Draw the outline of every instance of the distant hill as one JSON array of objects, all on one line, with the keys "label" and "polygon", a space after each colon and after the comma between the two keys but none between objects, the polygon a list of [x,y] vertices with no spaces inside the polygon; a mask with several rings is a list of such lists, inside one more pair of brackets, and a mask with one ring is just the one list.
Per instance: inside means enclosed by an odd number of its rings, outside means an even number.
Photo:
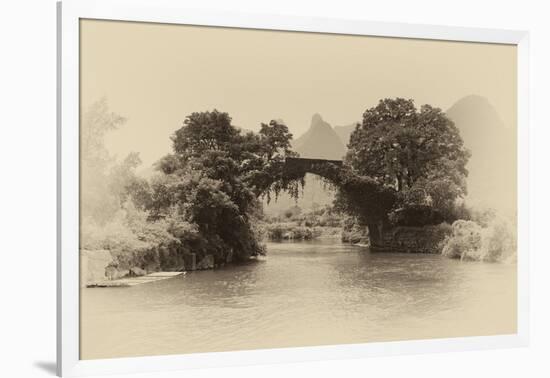
[{"label": "distant hill", "polygon": [[447,110],[446,114],[453,120],[460,131],[466,147],[471,151],[472,155],[467,166],[469,171],[468,184],[468,200],[473,204],[489,206],[513,215],[516,207],[516,140],[515,129],[504,123],[495,109],[487,98],[475,95],[470,95],[459,100]]},{"label": "distant hill", "polygon": [[294,150],[299,153],[301,157],[310,158],[332,159],[335,160],[342,159],[346,152],[346,148],[339,137],[331,126],[331,125],[324,121],[319,114],[314,114],[312,118],[310,128],[300,137],[293,141],[292,145]]},{"label": "distant hill", "polygon": [[352,124],[341,126],[335,126],[334,129],[335,132],[338,136],[346,148],[347,150],[347,145],[348,145],[351,133],[355,130],[357,123],[352,123]]}]

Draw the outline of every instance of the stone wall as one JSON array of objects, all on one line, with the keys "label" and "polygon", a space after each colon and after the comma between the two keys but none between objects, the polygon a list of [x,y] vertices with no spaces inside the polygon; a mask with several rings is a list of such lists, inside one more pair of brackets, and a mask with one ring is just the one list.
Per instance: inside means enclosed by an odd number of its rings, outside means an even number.
[{"label": "stone wall", "polygon": [[376,252],[416,253],[440,253],[442,247],[441,243],[452,231],[451,226],[447,224],[439,224],[441,225],[419,227],[401,226],[390,228],[385,228],[381,230],[379,240],[375,241],[371,238],[371,251]]},{"label": "stone wall", "polygon": [[[215,264],[213,255],[207,255],[199,260],[196,254],[187,252],[183,253],[177,253],[177,251],[169,251],[164,249],[153,256],[148,255],[144,257],[139,254],[125,254],[126,260],[121,262],[121,259],[113,257],[113,254],[108,250],[80,250],[80,284],[82,288],[88,284],[101,281],[122,278],[128,276],[139,276],[162,270],[169,271],[189,271],[213,269]],[[229,251],[226,260],[227,263],[232,263],[233,251]],[[161,255],[162,264],[154,260],[158,260]]]}]

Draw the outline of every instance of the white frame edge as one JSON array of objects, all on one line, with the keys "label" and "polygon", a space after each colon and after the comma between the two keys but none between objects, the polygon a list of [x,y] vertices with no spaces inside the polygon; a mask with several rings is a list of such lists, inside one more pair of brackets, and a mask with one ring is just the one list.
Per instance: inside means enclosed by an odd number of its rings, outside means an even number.
[{"label": "white frame edge", "polygon": [[[57,128],[57,199],[58,203],[57,226],[57,373],[61,376],[75,376],[175,370],[194,368],[216,367],[313,360],[355,358],[420,353],[430,353],[526,346],[529,338],[529,227],[529,158],[529,110],[528,106],[529,84],[529,48],[528,31],[518,31],[372,22],[357,20],[300,17],[269,14],[256,14],[185,9],[175,0],[67,0],[58,3]],[[184,24],[342,34],[507,44],[518,45],[518,219],[518,331],[515,335],[472,337],[293,348],[143,357],[97,360],[79,360],[79,87],[79,22],[81,18]]]}]

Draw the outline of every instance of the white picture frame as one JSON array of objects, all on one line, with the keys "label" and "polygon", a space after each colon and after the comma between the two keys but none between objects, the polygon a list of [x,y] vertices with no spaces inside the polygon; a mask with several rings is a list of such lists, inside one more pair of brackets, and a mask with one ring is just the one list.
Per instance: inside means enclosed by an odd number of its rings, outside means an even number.
[{"label": "white picture frame", "polygon": [[[357,19],[353,20],[288,16],[273,14],[253,14],[222,11],[186,9],[176,0],[66,0],[58,4],[58,135],[58,163],[57,272],[57,371],[59,376],[74,376],[175,370],[191,368],[215,367],[312,360],[358,358],[374,356],[458,351],[527,346],[529,338],[529,239],[528,184],[529,180],[528,143],[529,126],[528,113],[528,79],[529,37],[527,31],[518,31],[372,22]],[[517,99],[518,121],[518,314],[517,335],[508,335],[408,341],[244,351],[94,360],[79,360],[79,191],[79,20],[83,18],[213,26],[391,37],[508,44],[517,45],[518,68]]]}]

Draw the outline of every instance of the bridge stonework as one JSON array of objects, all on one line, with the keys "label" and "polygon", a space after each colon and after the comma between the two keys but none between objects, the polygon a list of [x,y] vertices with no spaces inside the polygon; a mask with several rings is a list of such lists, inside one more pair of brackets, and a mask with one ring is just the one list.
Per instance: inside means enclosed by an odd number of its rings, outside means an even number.
[{"label": "bridge stonework", "polygon": [[437,246],[443,236],[436,226],[411,227],[405,226],[391,227],[387,222],[387,214],[396,202],[396,193],[393,189],[385,187],[369,177],[358,175],[344,165],[342,160],[334,160],[303,158],[285,158],[285,173],[291,177],[302,177],[306,173],[315,174],[326,179],[339,188],[352,198],[354,202],[360,205],[364,212],[362,217],[368,228],[371,248],[372,252],[402,252],[425,253],[438,253]]},{"label": "bridge stonework", "polygon": [[312,159],[310,158],[289,158],[291,157],[285,159],[285,171],[291,174],[301,175],[305,173],[310,173],[315,174],[331,181],[336,184],[338,184],[340,171],[343,166],[343,160]]},{"label": "bridge stonework", "polygon": [[410,226],[404,226],[386,227],[381,233],[376,241],[371,241],[370,248],[372,252],[412,253],[424,253],[435,254],[441,252],[442,243],[452,232],[452,228],[448,225],[430,225],[418,227]]}]

